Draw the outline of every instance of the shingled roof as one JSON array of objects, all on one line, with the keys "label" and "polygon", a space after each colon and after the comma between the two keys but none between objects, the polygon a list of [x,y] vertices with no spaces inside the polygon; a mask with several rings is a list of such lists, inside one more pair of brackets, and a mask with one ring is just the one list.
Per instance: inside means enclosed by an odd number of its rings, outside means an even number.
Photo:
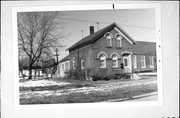
[{"label": "shingled roof", "polygon": [[60,63],[66,61],[70,59],[68,54],[67,56],[60,60]]},{"label": "shingled roof", "polygon": [[138,42],[134,45],[133,46],[133,54],[137,54],[146,55],[146,54],[151,55],[156,55],[156,43],[155,42],[151,42],[139,41],[135,41]]},{"label": "shingled roof", "polygon": [[67,50],[71,51],[76,49],[79,48],[80,48],[87,45],[94,43],[96,41],[107,32],[111,30],[115,27],[119,29],[126,37],[134,43],[136,43],[134,39],[124,30],[114,22],[115,23],[113,23],[106,27],[90,35],[85,37],[73,45],[67,49]]}]

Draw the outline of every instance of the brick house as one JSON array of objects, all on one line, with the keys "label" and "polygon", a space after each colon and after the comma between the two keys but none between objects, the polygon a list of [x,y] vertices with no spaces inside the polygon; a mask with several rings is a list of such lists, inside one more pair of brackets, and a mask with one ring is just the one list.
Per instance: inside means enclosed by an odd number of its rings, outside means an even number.
[{"label": "brick house", "polygon": [[90,25],[90,35],[82,39],[67,49],[69,51],[69,55],[63,58],[60,62],[60,76],[65,76],[65,71],[74,70],[82,71],[86,74],[85,75],[88,79],[89,75],[91,75],[97,73],[99,73],[103,75],[108,75],[116,73],[128,73],[137,72],[148,71],[152,71],[156,70],[156,43],[152,42],[135,41],[130,35],[119,26],[115,23],[113,23],[108,26],[96,32],[94,32],[94,27]]}]

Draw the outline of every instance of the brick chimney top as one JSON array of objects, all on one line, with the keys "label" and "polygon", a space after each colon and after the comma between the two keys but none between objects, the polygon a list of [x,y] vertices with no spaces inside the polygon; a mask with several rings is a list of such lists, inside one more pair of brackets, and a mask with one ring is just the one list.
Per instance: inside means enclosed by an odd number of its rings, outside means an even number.
[{"label": "brick chimney top", "polygon": [[94,33],[94,26],[90,26],[90,35]]}]

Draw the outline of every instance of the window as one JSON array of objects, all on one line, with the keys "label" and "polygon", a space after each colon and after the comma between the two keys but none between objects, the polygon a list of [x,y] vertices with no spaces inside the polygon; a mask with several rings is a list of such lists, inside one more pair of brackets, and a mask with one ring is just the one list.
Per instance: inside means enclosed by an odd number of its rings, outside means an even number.
[{"label": "window", "polygon": [[154,68],[154,57],[152,56],[149,57],[150,68]]},{"label": "window", "polygon": [[68,68],[68,62],[65,62],[65,69],[67,72]]},{"label": "window", "polygon": [[75,59],[73,59],[72,62],[72,66],[74,70],[76,69],[75,64]]},{"label": "window", "polygon": [[100,57],[100,68],[106,68],[106,57],[103,53]]},{"label": "window", "polygon": [[60,65],[58,65],[58,74],[60,74]]},{"label": "window", "polygon": [[62,64],[62,70],[64,70],[64,64]]},{"label": "window", "polygon": [[122,47],[122,39],[123,37],[121,35],[117,34],[116,36],[115,34],[116,42],[117,40],[116,47]]},{"label": "window", "polygon": [[136,55],[133,55],[133,67],[136,68],[137,68],[137,64]]},{"label": "window", "polygon": [[124,58],[124,66],[128,66],[128,62],[127,58]]},{"label": "window", "polygon": [[118,59],[117,55],[113,55],[112,58],[112,68],[118,68]]},{"label": "window", "polygon": [[83,59],[81,59],[81,69],[85,69],[85,60]]},{"label": "window", "polygon": [[106,40],[106,46],[111,47],[112,45],[112,34],[111,33],[107,33],[105,34]]},{"label": "window", "polygon": [[146,68],[145,56],[141,56],[140,59],[141,64],[141,68]]}]

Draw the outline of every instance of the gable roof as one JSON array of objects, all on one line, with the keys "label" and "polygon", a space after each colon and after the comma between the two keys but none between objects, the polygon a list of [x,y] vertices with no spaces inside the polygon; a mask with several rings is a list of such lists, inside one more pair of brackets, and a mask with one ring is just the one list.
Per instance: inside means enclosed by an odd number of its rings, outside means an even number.
[{"label": "gable roof", "polygon": [[154,55],[155,57],[156,53],[156,43],[155,42],[151,42],[139,41],[135,41],[138,42],[134,45],[133,46],[133,54],[149,55]]},{"label": "gable roof", "polygon": [[96,41],[107,32],[111,30],[115,27],[116,27],[130,40],[135,44],[136,43],[135,41],[128,33],[115,23],[113,23],[108,26],[92,34],[85,37],[73,45],[66,50],[72,51],[70,50],[76,50],[74,49],[80,48],[87,45],[94,43]]}]

